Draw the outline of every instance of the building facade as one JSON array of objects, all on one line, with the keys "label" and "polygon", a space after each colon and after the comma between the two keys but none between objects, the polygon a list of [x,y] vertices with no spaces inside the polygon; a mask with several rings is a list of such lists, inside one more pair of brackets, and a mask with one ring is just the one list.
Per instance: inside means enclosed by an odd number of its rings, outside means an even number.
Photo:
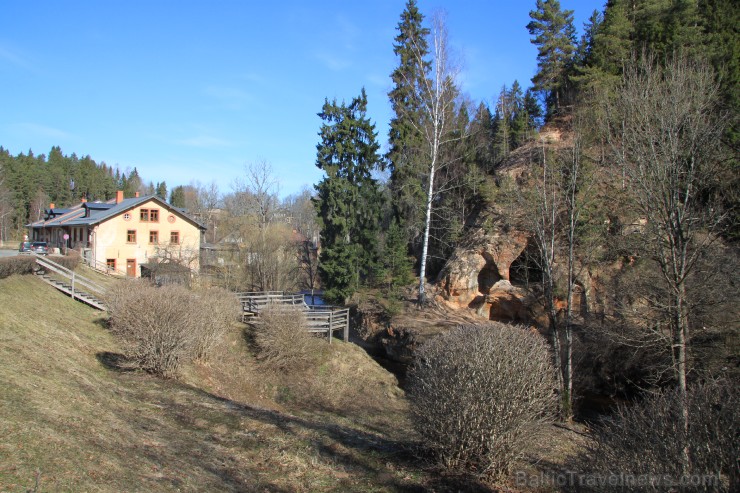
[{"label": "building facade", "polygon": [[50,248],[56,248],[63,252],[69,249],[78,250],[89,264],[97,268],[134,277],[140,277],[142,264],[171,263],[185,266],[194,271],[198,272],[201,241],[206,228],[182,210],[174,207],[155,195],[130,198],[125,198],[120,190],[115,199],[105,202],[83,202],[69,209],[56,209],[53,203],[46,212],[45,219],[28,225],[32,241],[46,241]]}]

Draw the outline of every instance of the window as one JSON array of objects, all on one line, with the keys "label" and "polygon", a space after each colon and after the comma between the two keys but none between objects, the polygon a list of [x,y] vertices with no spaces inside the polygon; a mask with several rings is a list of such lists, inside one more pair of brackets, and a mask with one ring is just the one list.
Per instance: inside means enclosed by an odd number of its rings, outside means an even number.
[{"label": "window", "polygon": [[157,244],[159,243],[158,238],[158,231],[150,231],[149,234],[149,243],[152,244]]},{"label": "window", "polygon": [[140,209],[140,221],[145,222],[159,222],[159,209]]},{"label": "window", "polygon": [[173,244],[178,244],[180,243],[180,239],[179,232],[177,231],[172,231],[170,234],[170,243]]},{"label": "window", "polygon": [[106,259],[106,265],[108,270],[111,271],[115,271],[116,269],[116,259]]},{"label": "window", "polygon": [[131,218],[131,214],[129,213],[125,213],[123,216],[124,220],[129,221]]},{"label": "window", "polygon": [[127,242],[130,243],[136,243],[136,230],[127,230]]}]

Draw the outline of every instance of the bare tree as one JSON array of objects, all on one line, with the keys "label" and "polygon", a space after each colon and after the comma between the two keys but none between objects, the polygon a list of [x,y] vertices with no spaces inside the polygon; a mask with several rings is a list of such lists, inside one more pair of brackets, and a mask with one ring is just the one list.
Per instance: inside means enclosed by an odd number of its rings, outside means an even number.
[{"label": "bare tree", "polygon": [[312,304],[315,303],[315,291],[319,286],[319,278],[318,259],[319,261],[318,249],[310,239],[305,239],[301,244],[299,250],[299,261],[300,269],[303,275],[303,286],[311,292],[311,296]]},{"label": "bare tree", "polygon": [[2,246],[8,237],[8,225],[12,222],[14,211],[12,200],[12,195],[5,186],[3,177],[2,176],[2,169],[0,166],[0,246]]},{"label": "bare tree", "polygon": [[245,166],[245,177],[234,182],[234,193],[223,200],[232,217],[229,226],[239,236],[238,241],[242,254],[240,270],[243,281],[248,289],[265,290],[287,290],[296,288],[298,266],[295,243],[291,226],[274,220],[279,204],[278,197],[279,183],[269,163],[264,160]]},{"label": "bare tree", "polygon": [[548,322],[548,328],[552,338],[554,362],[557,370],[557,382],[563,399],[567,398],[565,382],[563,373],[561,336],[558,321],[558,309],[556,297],[557,282],[556,277],[556,263],[561,254],[561,215],[564,204],[564,197],[562,191],[562,176],[558,171],[555,159],[545,146],[545,142],[541,139],[540,145],[541,175],[532,191],[534,195],[527,200],[531,213],[530,221],[531,225],[531,231],[536,249],[535,261],[541,272],[542,298]]},{"label": "bare tree", "polygon": [[194,181],[184,187],[185,207],[191,214],[197,218],[210,230],[212,242],[217,242],[217,226],[216,222],[217,214],[217,208],[220,202],[220,193],[217,185],[214,180],[209,184],[203,184],[198,181]]},{"label": "bare tree", "polygon": [[[664,297],[654,296],[650,301],[655,313],[661,313],[666,316],[655,325],[656,332],[667,334],[674,362],[674,370],[680,394],[684,430],[688,432],[690,420],[686,394],[690,355],[691,326],[690,313],[690,276],[702,253],[716,237],[717,229],[722,223],[721,210],[713,200],[716,177],[721,176],[719,155],[723,121],[715,113],[718,90],[713,73],[709,66],[679,54],[662,64],[645,54],[626,68],[622,86],[608,107],[609,121],[609,137],[637,206],[647,223],[644,235],[650,258],[658,265],[664,290]],[[689,469],[690,450],[687,442],[684,449],[684,471]]]},{"label": "bare tree", "polygon": [[245,176],[243,180],[237,179],[234,185],[235,192],[242,198],[246,212],[255,218],[260,231],[263,231],[272,219],[278,204],[279,183],[269,162],[262,160],[245,166]]},{"label": "bare tree", "polygon": [[[447,31],[443,15],[438,12],[432,18],[431,40],[432,50],[432,62],[431,77],[422,78],[417,85],[410,81],[406,81],[412,86],[422,114],[422,121],[410,121],[423,136],[426,147],[425,153],[428,159],[425,213],[425,223],[420,268],[420,276],[418,300],[420,304],[426,302],[425,281],[433,205],[436,194],[435,185],[435,175],[443,165],[441,149],[452,140],[460,139],[459,135],[450,134],[451,117],[454,113],[456,94],[456,80],[459,70],[450,59]],[[424,58],[424,51],[414,43],[412,50],[419,73],[427,74],[427,62]]]}]

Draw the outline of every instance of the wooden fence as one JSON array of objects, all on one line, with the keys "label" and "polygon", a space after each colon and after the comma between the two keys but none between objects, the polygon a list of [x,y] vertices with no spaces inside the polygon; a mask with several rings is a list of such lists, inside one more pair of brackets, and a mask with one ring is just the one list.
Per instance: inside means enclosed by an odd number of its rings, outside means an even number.
[{"label": "wooden fence", "polygon": [[304,300],[304,295],[296,293],[274,292],[247,292],[237,293],[237,297],[242,305],[244,319],[253,316],[258,316],[261,311],[271,304],[286,306],[295,306],[301,309],[306,318],[309,332],[326,333],[330,344],[335,331],[341,331],[345,342],[349,341],[349,308],[326,305],[307,305]]}]

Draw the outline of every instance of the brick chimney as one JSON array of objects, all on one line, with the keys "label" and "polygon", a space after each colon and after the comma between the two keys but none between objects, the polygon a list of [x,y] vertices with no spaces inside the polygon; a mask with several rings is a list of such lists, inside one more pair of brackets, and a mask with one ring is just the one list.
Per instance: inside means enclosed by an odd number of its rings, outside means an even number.
[{"label": "brick chimney", "polygon": [[86,203],[87,201],[88,200],[84,197],[82,198],[81,199],[81,203]]},{"label": "brick chimney", "polygon": [[50,203],[49,207],[50,209],[54,209],[55,208],[55,204],[54,203]]},{"label": "brick chimney", "polygon": [[116,202],[114,203],[118,204],[122,202],[124,198],[122,190],[118,190],[116,193]]},{"label": "brick chimney", "polygon": [[135,193],[135,198],[139,198],[140,196],[140,192],[138,191],[136,192]]}]

